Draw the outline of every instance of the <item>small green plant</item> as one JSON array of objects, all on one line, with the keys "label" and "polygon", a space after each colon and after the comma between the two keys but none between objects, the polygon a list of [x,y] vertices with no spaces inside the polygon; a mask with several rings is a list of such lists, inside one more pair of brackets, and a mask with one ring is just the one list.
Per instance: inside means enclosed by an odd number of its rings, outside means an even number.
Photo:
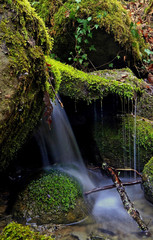
[{"label": "small green plant", "polygon": [[80,0],[75,0],[77,4],[76,9],[76,11],[72,11],[69,16],[71,19],[76,20],[77,24],[76,30],[74,35],[75,39],[75,54],[72,53],[74,52],[70,52],[70,56],[68,59],[69,61],[73,60],[76,66],[80,65],[85,69],[88,67],[89,63],[87,53],[86,53],[84,45],[86,45],[90,52],[91,51],[96,51],[95,46],[89,44],[89,38],[92,38],[92,30],[94,29],[98,29],[99,25],[97,24],[92,25],[91,21],[93,17],[89,16],[87,18],[83,18],[77,17],[77,13],[80,7],[79,4],[82,1]]},{"label": "small green plant", "polygon": [[0,239],[3,240],[18,240],[16,239],[23,240],[53,240],[53,238],[41,235],[38,233],[31,231],[29,226],[24,226],[20,224],[13,222],[10,223],[10,224],[5,227],[0,235]]}]

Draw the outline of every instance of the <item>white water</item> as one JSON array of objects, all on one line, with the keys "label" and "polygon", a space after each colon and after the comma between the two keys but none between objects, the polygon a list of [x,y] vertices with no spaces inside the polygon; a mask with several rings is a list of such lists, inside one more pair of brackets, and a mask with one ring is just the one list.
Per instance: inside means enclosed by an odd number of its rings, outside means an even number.
[{"label": "white water", "polygon": [[68,119],[64,109],[60,105],[57,101],[56,103],[53,103],[53,111],[51,129],[43,119],[37,136],[38,142],[41,146],[41,150],[44,168],[50,167],[52,163],[58,164],[58,168],[77,178],[80,181],[84,188],[84,191],[95,187],[89,177],[85,166],[79,149],[74,135]]},{"label": "white water", "polygon": [[[137,155],[136,148],[136,136],[137,138],[136,133],[136,119],[137,105],[137,98],[135,99],[134,114],[134,137],[133,135],[134,139],[134,147],[133,145],[134,149],[134,157],[133,155],[134,159],[134,166],[133,166],[136,171],[137,169],[137,160],[136,153]],[[134,172],[134,177],[136,180],[136,172]]]},{"label": "white water", "polygon": [[[42,119],[42,124],[40,128],[39,132],[37,136],[39,140],[39,144],[41,148],[41,151],[44,164],[44,167],[50,167],[53,163],[57,165],[60,169],[77,178],[82,184],[85,191],[90,190],[96,187],[100,187],[112,184],[112,180],[107,177],[101,175],[101,172],[97,171],[97,172],[90,171],[90,178],[85,166],[81,155],[79,150],[71,127],[64,110],[57,103],[52,107],[54,108],[52,120],[51,131],[48,125]],[[84,224],[84,230],[88,233],[95,230],[95,229],[99,228],[98,223],[103,231],[112,231],[110,232],[116,235],[112,238],[115,240],[117,239],[138,240],[134,233],[140,233],[137,225],[134,221],[128,214],[124,208],[119,195],[115,189],[113,189],[95,193],[88,196],[89,202],[93,200],[92,218],[97,221],[92,224],[93,229],[90,224]],[[143,193],[140,186],[128,187],[126,188],[132,201],[140,201],[142,198],[144,202]],[[152,216],[143,210],[146,206],[146,200],[143,206],[139,204],[140,207],[146,222],[147,222],[151,219],[153,225],[153,219],[150,217]],[[117,235],[127,235],[122,238],[116,238]],[[149,209],[149,212],[152,211],[152,205]],[[95,111],[95,119],[97,115]],[[81,225],[79,230],[77,231],[81,231]]]}]

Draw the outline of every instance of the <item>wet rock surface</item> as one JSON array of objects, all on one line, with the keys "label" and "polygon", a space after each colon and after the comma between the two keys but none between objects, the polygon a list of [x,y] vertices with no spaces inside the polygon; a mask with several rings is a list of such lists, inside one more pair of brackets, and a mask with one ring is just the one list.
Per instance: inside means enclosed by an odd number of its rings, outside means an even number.
[{"label": "wet rock surface", "polygon": [[151,158],[149,162],[145,165],[143,172],[143,181],[142,185],[144,190],[144,192],[146,199],[152,203],[153,203],[153,158]]}]

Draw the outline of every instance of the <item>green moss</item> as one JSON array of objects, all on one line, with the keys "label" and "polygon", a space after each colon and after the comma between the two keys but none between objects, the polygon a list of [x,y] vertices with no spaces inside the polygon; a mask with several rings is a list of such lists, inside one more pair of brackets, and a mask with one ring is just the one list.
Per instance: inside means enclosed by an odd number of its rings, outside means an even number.
[{"label": "green moss", "polygon": [[[17,151],[25,141],[29,133],[33,131],[34,128],[37,124],[41,116],[43,109],[43,99],[45,88],[45,83],[47,79],[45,60],[44,53],[49,53],[52,48],[53,40],[49,36],[43,21],[35,12],[33,8],[31,8],[30,3],[26,0],[21,1],[17,0],[10,1],[3,1],[0,5],[0,9],[2,9],[2,17],[0,25],[0,29],[1,33],[0,38],[0,43],[2,50],[6,48],[7,54],[1,53],[1,59],[7,59],[4,63],[5,68],[2,68],[2,77],[0,83],[0,88],[2,92],[1,96],[0,119],[0,142],[1,146],[0,148],[1,170],[9,165],[10,160],[12,159]],[[10,97],[6,99],[5,95]]]},{"label": "green moss", "polygon": [[105,74],[102,76],[98,76],[96,73],[90,74],[85,73],[74,68],[72,66],[66,65],[58,61],[52,59],[46,56],[46,60],[47,64],[51,66],[51,71],[53,72],[55,77],[55,81],[59,83],[61,82],[59,92],[64,95],[74,99],[77,100],[81,100],[81,99],[88,102],[89,103],[94,100],[101,99],[110,93],[116,94],[122,97],[128,98],[132,99],[136,93],[139,95],[144,87],[144,83],[143,80],[138,80],[138,79],[134,77],[130,77],[124,83],[120,81],[115,80],[115,78],[111,77],[111,79],[107,79],[106,75]]},{"label": "green moss", "polygon": [[[74,209],[74,208],[76,204],[76,198],[81,196],[81,189],[76,181],[71,178],[67,175],[61,172],[57,171],[52,171],[51,173],[43,176],[39,179],[31,182],[28,186],[26,191],[27,191],[29,200],[27,203],[28,207],[30,207],[32,211],[36,211],[40,212],[45,211],[54,210],[58,211],[59,208],[61,210],[59,211],[64,211],[68,212],[69,209]],[[35,210],[33,208],[32,202],[36,203],[35,204]]]},{"label": "green moss", "polygon": [[149,201],[153,203],[153,156],[144,167],[143,174],[143,185],[145,196]]},{"label": "green moss", "polygon": [[[31,222],[37,222],[39,225],[44,223],[44,224],[52,222],[53,223],[66,223],[75,222],[80,220],[84,217],[85,213],[84,208],[85,210],[84,203],[82,196],[82,190],[80,186],[77,181],[73,178],[68,176],[67,174],[57,170],[50,170],[49,172],[40,176],[29,184],[22,193],[19,194],[18,199],[14,207],[13,214],[14,218],[19,221],[24,219],[31,218]],[[80,209],[81,205],[83,207]]]},{"label": "green moss", "polygon": [[146,118],[152,121],[153,121],[153,116],[152,112],[153,106],[153,98],[151,94],[150,95],[150,91],[147,92],[145,91],[140,99],[140,101],[138,103],[137,110],[137,114],[142,117]]},{"label": "green moss", "polygon": [[45,22],[47,26],[52,27],[54,24],[52,20],[53,15],[54,15],[60,6],[62,6],[62,4],[67,0],[62,0],[58,1],[54,0],[39,0],[35,1],[33,0],[29,0],[30,4],[31,2],[32,7],[34,7],[39,15]]},{"label": "green moss", "polygon": [[16,239],[25,240],[53,240],[53,238],[46,236],[41,235],[38,233],[34,232],[30,230],[29,226],[24,226],[20,224],[13,222],[11,223],[5,227],[0,235],[0,239],[3,240],[18,240]]},{"label": "green moss", "polygon": [[151,181],[153,182],[153,157],[152,157],[145,166],[143,172],[143,174],[149,175]]},{"label": "green moss", "polygon": [[[142,60],[142,56],[146,54],[144,53],[145,45],[142,35],[135,36],[133,31],[131,31],[131,21],[129,16],[127,12],[119,1],[115,0],[107,0],[103,1],[93,0],[83,0],[78,3],[72,0],[68,0],[62,5],[54,15],[53,19],[54,25],[52,29],[55,39],[55,49],[59,47],[59,44],[65,43],[70,39],[71,39],[68,44],[71,44],[74,51],[75,40],[73,41],[74,37],[73,34],[77,26],[77,18],[86,19],[90,16],[92,17],[91,25],[91,29],[94,28],[95,24],[98,24],[99,28],[114,36],[114,40],[120,44],[126,50],[128,54],[132,55],[134,57],[135,61]],[[73,14],[76,17],[72,17]]]},{"label": "green moss", "polygon": [[[113,120],[111,119],[103,119],[103,125],[101,122],[96,124],[94,127],[94,138],[98,147],[101,157],[110,164],[116,167],[129,167],[134,166],[133,157],[134,159],[134,150],[135,118],[129,114],[124,116]],[[152,122],[147,120],[143,118],[137,117],[136,120],[136,152],[137,166],[142,170],[144,166],[153,155],[153,129]]]}]

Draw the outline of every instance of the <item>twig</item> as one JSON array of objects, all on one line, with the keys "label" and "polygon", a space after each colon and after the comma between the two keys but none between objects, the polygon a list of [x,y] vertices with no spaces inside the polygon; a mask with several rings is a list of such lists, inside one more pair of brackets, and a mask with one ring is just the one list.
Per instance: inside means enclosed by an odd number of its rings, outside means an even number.
[{"label": "twig", "polygon": [[[114,183],[113,185],[104,186],[104,187],[95,188],[89,191],[84,193],[86,195],[100,191],[111,189],[116,187]],[[127,186],[132,185],[139,184],[143,181],[140,180],[138,180],[136,181],[123,183],[122,182],[123,186]]]},{"label": "twig", "polygon": [[133,203],[130,200],[120,179],[119,179],[117,171],[109,166],[107,163],[103,163],[102,166],[102,168],[108,172],[110,174],[118,192],[123,203],[124,207],[131,216],[137,223],[142,231],[148,236],[152,235],[151,234],[149,231],[148,227],[143,221],[139,213],[135,208]]}]

